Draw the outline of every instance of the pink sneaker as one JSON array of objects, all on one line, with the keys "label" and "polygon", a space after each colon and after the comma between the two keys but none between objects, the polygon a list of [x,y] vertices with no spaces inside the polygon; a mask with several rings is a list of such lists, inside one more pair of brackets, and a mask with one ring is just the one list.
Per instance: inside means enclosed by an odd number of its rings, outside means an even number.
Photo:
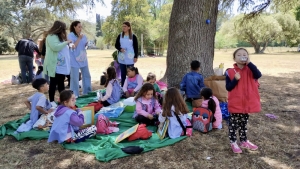
[{"label": "pink sneaker", "polygon": [[258,146],[255,145],[248,140],[246,141],[241,143],[240,146],[242,148],[243,148],[255,151],[256,150],[258,149]]},{"label": "pink sneaker", "polygon": [[242,153],[242,151],[236,142],[230,144],[233,152],[236,153]]}]

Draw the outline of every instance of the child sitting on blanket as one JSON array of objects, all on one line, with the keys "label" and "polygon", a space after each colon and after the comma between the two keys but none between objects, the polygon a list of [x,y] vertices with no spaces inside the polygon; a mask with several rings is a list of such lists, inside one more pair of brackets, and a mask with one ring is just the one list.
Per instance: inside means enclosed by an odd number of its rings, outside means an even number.
[{"label": "child sitting on blanket", "polygon": [[187,100],[185,101],[192,102],[193,100],[197,100],[200,99],[200,91],[204,86],[205,88],[203,77],[202,75],[198,73],[200,69],[200,62],[196,60],[195,60],[190,63],[191,68],[191,72],[187,73],[183,78],[181,83],[180,84],[180,90],[185,92]]},{"label": "child sitting on blanket", "polygon": [[179,136],[184,135],[183,130],[176,116],[176,114],[181,121],[184,127],[191,125],[186,123],[188,123],[187,114],[189,111],[178,89],[174,88],[169,88],[171,89],[168,89],[165,95],[165,101],[163,105],[163,109],[162,113],[159,114],[159,120],[161,124],[167,119],[169,119],[168,132],[169,137],[173,139],[176,138],[181,137]]},{"label": "child sitting on blanket", "polygon": [[104,107],[110,106],[110,105],[115,103],[119,101],[121,97],[122,88],[121,87],[117,79],[116,78],[116,71],[114,67],[109,67],[107,70],[106,77],[107,75],[107,79],[105,84],[104,87],[106,87],[106,93],[104,97],[99,100],[99,102],[101,102]]},{"label": "child sitting on blanket", "polygon": [[151,73],[148,73],[147,79],[146,79],[148,83],[152,84],[154,88],[156,93],[155,93],[160,104],[161,106],[163,102],[163,95],[161,90],[160,89],[160,88],[156,82],[156,75],[150,72]]},{"label": "child sitting on blanket", "polygon": [[161,111],[161,109],[155,94],[155,91],[153,85],[149,83],[147,83],[143,85],[141,89],[138,93],[135,98],[136,104],[136,110],[133,117],[139,124],[154,125],[158,125],[158,115]]},{"label": "child sitting on blanket", "polygon": [[56,111],[54,115],[55,119],[50,131],[48,142],[52,142],[57,140],[59,144],[60,143],[66,142],[68,143],[72,142],[76,142],[76,143],[84,141],[84,140],[93,136],[96,134],[97,129],[95,125],[93,125],[84,129],[80,129],[79,127],[81,127],[84,123],[84,117],[80,110],[78,109],[74,110],[70,108],[75,106],[76,99],[75,96],[71,90],[65,90],[60,93],[60,101],[61,105],[58,106]]},{"label": "child sitting on blanket", "polygon": [[155,90],[155,92],[161,93],[161,92],[160,88],[156,82],[156,75],[150,72],[150,74],[149,72],[146,80],[146,81],[151,84],[152,84]]},{"label": "child sitting on blanket", "polygon": [[47,114],[52,112],[54,110],[50,108],[52,107],[50,103],[46,98],[45,94],[44,93],[48,92],[49,88],[49,86],[46,79],[41,78],[33,81],[32,84],[33,88],[37,89],[38,90],[35,94],[31,96],[24,102],[28,109],[31,110],[30,116],[30,120],[25,123],[22,124],[17,130],[17,132],[23,132],[31,130],[33,126],[39,118],[40,115],[43,114]]},{"label": "child sitting on blanket", "polygon": [[143,84],[143,79],[141,75],[139,75],[138,68],[131,66],[130,65],[127,69],[127,77],[125,81],[123,86],[123,90],[125,94],[125,98],[131,97],[135,96],[135,95],[141,88]]},{"label": "child sitting on blanket", "polygon": [[209,88],[204,87],[201,91],[201,98],[203,99],[202,103],[202,107],[204,107],[210,109],[214,115],[213,124],[213,128],[216,128],[221,129],[222,127],[222,115],[219,102],[218,100],[213,94],[212,90]]}]

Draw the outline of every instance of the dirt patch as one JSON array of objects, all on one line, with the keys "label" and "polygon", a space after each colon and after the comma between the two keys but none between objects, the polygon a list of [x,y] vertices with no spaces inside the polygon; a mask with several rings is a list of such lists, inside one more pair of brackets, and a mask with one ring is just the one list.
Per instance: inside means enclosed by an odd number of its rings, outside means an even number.
[{"label": "dirt patch", "polygon": [[[261,55],[254,55],[250,57],[262,72],[263,76],[260,80],[261,86],[260,90],[262,107],[262,112],[250,116],[248,128],[248,138],[253,142],[259,146],[259,150],[254,152],[245,150],[241,155],[234,154],[230,149],[226,122],[223,121],[223,129],[214,131],[207,134],[202,134],[194,131],[193,136],[173,145],[145,153],[114,160],[105,163],[97,161],[94,155],[77,151],[72,151],[64,149],[61,145],[54,143],[49,144],[46,140],[30,140],[16,141],[12,136],[7,136],[0,141],[0,168],[77,168],[92,168],[117,169],[122,168],[126,169],[163,168],[167,169],[180,168],[215,168],[226,169],[230,168],[255,169],[277,169],[281,168],[294,169],[300,168],[300,139],[299,135],[300,131],[300,75],[299,68],[296,63],[299,63],[299,54],[293,54],[286,53],[276,56],[275,54]],[[19,119],[29,112],[22,102],[36,91],[29,85],[20,85],[16,86],[6,85],[0,85],[1,94],[0,97],[0,125],[4,124],[11,120]],[[112,60],[109,58],[102,57],[96,53],[89,60],[91,73],[93,78],[93,90],[100,88],[99,81],[101,73]],[[137,65],[143,76],[154,69],[149,63],[158,67],[155,71],[159,79],[162,70],[165,70],[165,58],[141,58]],[[232,66],[232,51],[227,52],[217,53],[215,60],[216,65],[225,61],[225,67]],[[271,119],[265,116],[267,113],[276,115],[279,119]],[[10,72],[1,72],[2,75],[6,74],[10,74]],[[14,67],[10,65],[9,71]],[[281,59],[284,54],[285,60]],[[101,62],[98,61],[100,56]]]}]

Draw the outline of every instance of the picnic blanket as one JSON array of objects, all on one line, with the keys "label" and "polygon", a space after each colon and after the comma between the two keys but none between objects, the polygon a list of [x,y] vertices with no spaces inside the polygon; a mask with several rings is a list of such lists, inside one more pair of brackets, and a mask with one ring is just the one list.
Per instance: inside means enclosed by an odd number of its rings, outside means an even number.
[{"label": "picnic blanket", "polygon": [[[115,159],[130,155],[125,153],[120,149],[129,146],[139,146],[144,148],[143,152],[147,152],[155,149],[171,145],[182,140],[186,138],[186,136],[181,137],[176,139],[165,138],[161,141],[156,133],[156,127],[152,126],[147,127],[148,130],[153,131],[152,137],[147,140],[136,140],[130,142],[126,140],[116,144],[114,139],[120,134],[129,128],[137,124],[135,120],[132,117],[133,112],[124,112],[117,118],[110,118],[111,121],[115,121],[119,122],[119,132],[113,133],[109,135],[96,135],[94,138],[88,139],[85,142],[69,144],[62,144],[63,147],[70,150],[77,150],[89,153],[94,154],[97,160],[106,162]],[[6,135],[10,135],[16,138],[17,140],[30,139],[34,140],[47,139],[49,135],[49,131],[30,130],[30,131],[22,133],[14,133],[19,126],[30,118],[30,114],[26,114],[25,116],[20,119],[8,122],[0,127],[0,139],[4,138]],[[96,92],[92,92],[88,95],[83,97],[79,97],[76,102],[77,107],[84,107],[96,97]],[[191,105],[188,104],[189,109],[191,109]]]}]

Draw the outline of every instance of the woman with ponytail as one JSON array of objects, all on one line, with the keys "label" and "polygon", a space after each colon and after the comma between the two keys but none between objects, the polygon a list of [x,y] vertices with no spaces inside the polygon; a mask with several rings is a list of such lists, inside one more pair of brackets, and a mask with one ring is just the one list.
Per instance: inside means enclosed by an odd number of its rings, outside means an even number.
[{"label": "woman with ponytail", "polygon": [[212,90],[209,88],[204,87],[201,91],[201,98],[203,99],[202,106],[203,107],[210,109],[214,115],[213,122],[213,128],[216,128],[221,129],[222,127],[222,115],[221,110],[220,108],[218,99],[214,96]]}]

